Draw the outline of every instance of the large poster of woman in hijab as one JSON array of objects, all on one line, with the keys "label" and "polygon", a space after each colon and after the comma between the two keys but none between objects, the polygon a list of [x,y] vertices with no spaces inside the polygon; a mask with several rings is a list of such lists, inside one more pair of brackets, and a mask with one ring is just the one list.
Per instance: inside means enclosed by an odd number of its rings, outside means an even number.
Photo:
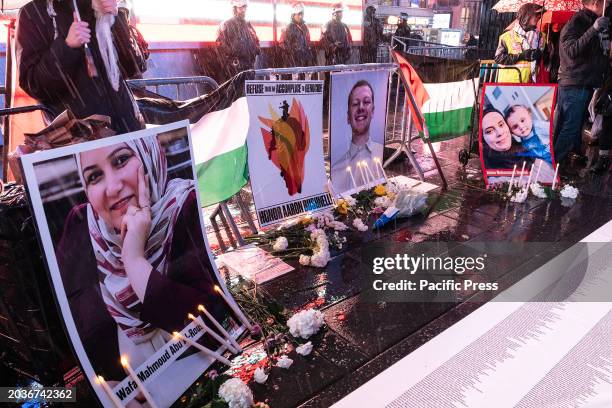
[{"label": "large poster of woman in hijab", "polygon": [[[123,405],[138,406],[145,403],[144,396],[119,360],[124,357],[159,407],[169,407],[204,371],[213,361],[207,354],[192,347],[172,334],[176,331],[209,349],[223,354],[231,340],[223,344],[197,328],[207,325],[221,337],[237,337],[242,331],[239,319],[217,291],[224,290],[228,299],[233,302],[214,263],[205,235],[194,175],[193,157],[187,121],[137,132],[36,153],[22,157],[22,165],[27,187],[55,293],[68,334],[85,374],[104,406],[114,406],[95,379],[102,376]],[[208,314],[198,316],[202,306]],[[222,326],[224,335],[215,322]]]},{"label": "large poster of woman in hijab", "polygon": [[487,185],[509,181],[516,165],[515,175],[520,177],[524,165],[523,177],[528,177],[532,169],[537,173],[531,178],[542,184],[549,184],[553,181],[555,165],[552,138],[552,128],[556,91],[556,85],[520,84],[484,84],[480,120],[480,154],[483,171]]}]

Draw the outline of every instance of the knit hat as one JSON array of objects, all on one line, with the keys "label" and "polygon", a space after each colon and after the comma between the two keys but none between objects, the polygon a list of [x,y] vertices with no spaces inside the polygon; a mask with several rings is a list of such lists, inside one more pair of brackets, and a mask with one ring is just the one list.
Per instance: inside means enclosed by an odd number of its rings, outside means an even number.
[{"label": "knit hat", "polygon": [[248,5],[248,0],[231,0],[231,3],[232,7],[243,7]]}]

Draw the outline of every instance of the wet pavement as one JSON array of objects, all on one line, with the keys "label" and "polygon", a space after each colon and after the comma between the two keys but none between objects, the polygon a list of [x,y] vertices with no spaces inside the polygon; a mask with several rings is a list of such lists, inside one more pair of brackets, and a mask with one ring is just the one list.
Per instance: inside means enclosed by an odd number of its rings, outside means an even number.
[{"label": "wet pavement", "polygon": [[[479,279],[490,282],[498,282],[502,288],[508,287],[610,220],[612,216],[612,174],[584,178],[574,183],[582,192],[574,204],[566,207],[558,200],[539,200],[531,197],[523,204],[508,203],[485,190],[478,158],[472,159],[465,169],[457,161],[458,152],[467,143],[464,137],[436,146],[449,186],[447,191],[436,191],[433,195],[433,203],[428,213],[393,223],[382,230],[351,237],[349,250],[336,254],[325,270],[301,266],[294,260],[287,261],[297,270],[264,285],[264,289],[291,312],[314,306],[325,312],[326,329],[313,341],[315,348],[311,356],[303,357],[293,353],[294,365],[287,371],[274,367],[266,385],[250,384],[257,400],[266,402],[273,408],[294,407],[328,407],[482,305],[486,298],[482,292],[463,292],[454,301],[434,303],[419,302],[407,303],[371,302],[361,288],[362,251],[374,245],[382,245],[390,249],[422,251],[421,244],[439,243],[427,246],[428,256],[437,252],[452,255],[466,250],[467,245],[483,242],[542,243],[528,246],[519,252],[496,257]],[[399,160],[391,165],[389,173],[416,176],[407,159]],[[427,181],[441,185],[441,179],[435,170],[426,171]],[[419,152],[419,161],[432,168],[433,161]]]}]

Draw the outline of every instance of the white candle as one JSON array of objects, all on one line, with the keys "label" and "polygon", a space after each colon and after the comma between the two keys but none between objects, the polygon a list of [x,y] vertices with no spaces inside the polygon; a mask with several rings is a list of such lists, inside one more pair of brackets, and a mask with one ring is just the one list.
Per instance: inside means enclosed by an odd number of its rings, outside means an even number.
[{"label": "white candle", "polygon": [[382,164],[382,161],[378,161],[378,164],[380,168],[385,179],[385,181],[388,185],[389,181],[387,175]]},{"label": "white candle", "polygon": [[554,175],[552,186],[552,190],[554,190],[556,185],[557,178],[559,167],[559,163],[557,163],[557,164]]},{"label": "white candle", "polygon": [[518,183],[518,187],[522,187],[522,183],[523,175],[526,164],[526,162],[524,161],[522,166]]},{"label": "white candle", "polygon": [[355,180],[353,176],[352,171],[350,166],[347,167],[347,172],[349,173],[353,186],[354,189],[358,188],[357,187]]},{"label": "white candle", "polygon": [[208,355],[228,366],[231,366],[231,362],[220,354],[213,351],[207,348],[185,336],[184,336],[178,332],[174,332],[173,334],[175,338],[185,341],[188,344],[198,349]]},{"label": "white candle", "polygon": [[367,183],[367,182],[364,170],[361,161],[360,161],[356,163],[359,170],[361,177],[362,177],[360,185],[368,184]]},{"label": "white candle", "polygon": [[101,386],[105,392],[112,402],[114,407],[117,408],[122,408],[124,407],[122,403],[115,393],[106,382],[102,376],[97,376],[96,378],[96,382],[101,385]]},{"label": "white candle", "polygon": [[330,180],[328,180],[327,185],[328,190],[332,198],[332,200],[334,203],[335,205],[336,200],[336,196],[335,192],[333,188],[333,186]]},{"label": "white candle", "polygon": [[233,354],[237,354],[238,350],[229,342],[225,339],[224,339],[199,320],[192,314],[188,314],[188,318],[195,322],[196,325],[200,327],[203,331],[211,336],[218,342],[227,347]]},{"label": "white candle", "polygon": [[[205,314],[205,315],[221,333],[224,337],[230,341],[238,351],[242,351],[241,347],[237,342],[223,327],[204,307],[203,305],[199,305],[198,308],[199,311]],[[310,212],[309,215],[310,217]]]},{"label": "white candle", "polygon": [[373,183],[377,182],[377,178],[375,177],[373,173],[369,167],[369,165],[366,160],[365,162],[364,160],[365,168],[371,178]]},{"label": "white candle", "polygon": [[247,328],[250,332],[254,331],[253,325],[249,322],[247,318],[244,314],[234,302],[230,302],[223,292],[219,286],[215,285],[214,289],[225,301],[228,306],[232,309],[235,314]]},{"label": "white candle", "polygon": [[373,157],[374,165],[376,172],[376,178],[377,180],[381,178],[382,177],[379,170],[378,164],[380,159],[377,157]]},{"label": "white candle", "polygon": [[514,179],[517,166],[516,163],[513,168],[513,170],[511,178],[509,185],[507,194],[510,195],[513,184]]},{"label": "white candle", "polygon": [[535,164],[536,163],[533,163],[531,168],[530,172],[525,188],[528,190],[531,184],[531,180],[533,175]]},{"label": "white candle", "polygon": [[151,408],[158,408],[154,401],[152,397],[147,390],[144,385],[133,370],[125,356],[121,356],[121,363],[126,370],[128,371],[129,375],[136,384],[138,389],[143,395],[149,404]]},{"label": "white candle", "polygon": [[538,168],[534,182],[535,185],[538,182],[539,178],[539,176],[543,161],[541,160],[540,160]]}]

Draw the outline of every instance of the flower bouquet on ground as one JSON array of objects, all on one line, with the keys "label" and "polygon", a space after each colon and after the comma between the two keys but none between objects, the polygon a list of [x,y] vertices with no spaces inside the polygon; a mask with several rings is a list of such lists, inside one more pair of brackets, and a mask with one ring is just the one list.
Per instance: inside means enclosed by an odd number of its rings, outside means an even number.
[{"label": "flower bouquet on ground", "polygon": [[428,194],[423,192],[418,192],[412,188],[390,182],[385,185],[377,185],[371,188],[364,189],[352,195],[344,195],[335,202],[334,210],[308,215],[303,218],[291,221],[265,233],[245,238],[249,242],[266,246],[270,249],[272,254],[284,258],[297,258],[302,266],[325,267],[331,258],[330,249],[341,250],[345,248],[347,241],[346,233],[351,230],[361,234],[369,230],[368,221],[371,215],[377,216],[377,220],[374,224],[374,228],[380,228],[392,219],[411,216],[422,211],[427,208]]}]

